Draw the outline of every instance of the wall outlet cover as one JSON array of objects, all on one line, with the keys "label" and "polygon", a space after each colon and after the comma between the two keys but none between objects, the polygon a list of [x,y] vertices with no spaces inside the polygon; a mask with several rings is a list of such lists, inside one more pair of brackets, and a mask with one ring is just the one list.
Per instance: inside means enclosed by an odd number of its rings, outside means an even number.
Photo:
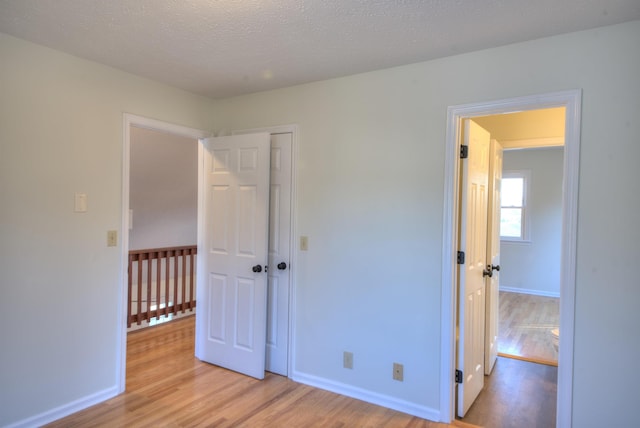
[{"label": "wall outlet cover", "polygon": [[349,369],[353,369],[353,353],[351,352],[345,351],[343,355],[343,367]]},{"label": "wall outlet cover", "polygon": [[403,381],[403,365],[398,363],[394,363],[393,366],[393,379],[399,381]]}]

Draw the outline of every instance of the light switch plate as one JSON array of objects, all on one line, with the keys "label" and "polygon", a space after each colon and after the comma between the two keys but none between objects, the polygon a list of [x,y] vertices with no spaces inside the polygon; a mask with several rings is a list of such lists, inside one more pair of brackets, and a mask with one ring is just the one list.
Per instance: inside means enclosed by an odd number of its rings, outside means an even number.
[{"label": "light switch plate", "polygon": [[300,239],[300,250],[303,251],[307,251],[308,249],[308,237],[306,236],[301,236]]},{"label": "light switch plate", "polygon": [[115,230],[111,230],[107,231],[107,246],[111,247],[116,246],[117,246],[117,231]]},{"label": "light switch plate", "polygon": [[75,192],[75,197],[74,212],[79,213],[83,213],[87,211],[87,197],[86,193]]}]

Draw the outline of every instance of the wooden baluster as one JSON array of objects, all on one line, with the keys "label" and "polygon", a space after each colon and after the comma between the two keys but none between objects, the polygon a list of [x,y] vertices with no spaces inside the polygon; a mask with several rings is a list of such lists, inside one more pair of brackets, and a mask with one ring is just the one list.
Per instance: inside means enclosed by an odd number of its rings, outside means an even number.
[{"label": "wooden baluster", "polygon": [[150,320],[150,310],[152,298],[152,259],[153,253],[147,253],[147,286],[146,307],[146,311],[145,313],[148,324]]},{"label": "wooden baluster", "polygon": [[178,260],[179,262],[177,251],[173,251],[174,259],[174,285],[173,289],[174,293],[173,306],[173,313],[177,315],[178,309],[178,305],[177,307],[178,297],[179,271]]},{"label": "wooden baluster", "polygon": [[164,314],[164,308],[160,308],[163,306],[163,297],[162,299],[163,286],[162,284],[163,280],[162,271],[163,273],[162,265],[164,257],[164,250],[158,252],[158,256],[156,269],[157,275],[156,281],[157,295],[156,300],[157,298],[157,316],[159,317]]},{"label": "wooden baluster", "polygon": [[171,250],[167,250],[166,256],[165,277],[165,294],[166,308],[165,313],[167,316],[171,314],[171,298],[172,294],[171,289]]},{"label": "wooden baluster", "polygon": [[161,294],[161,253],[159,250],[156,254],[156,311],[156,317],[160,317]]},{"label": "wooden baluster", "polygon": [[182,251],[181,249],[182,257],[182,299],[181,303],[182,309],[182,313],[185,313],[185,306],[187,301],[186,298],[186,251],[184,248]]},{"label": "wooden baluster", "polygon": [[138,256],[137,265],[137,310],[136,317],[137,325],[141,324],[142,300],[142,263],[144,259],[144,255],[141,254]]},{"label": "wooden baluster", "polygon": [[172,290],[171,285],[172,287],[171,270],[171,253],[169,250],[167,253],[166,265],[167,263],[166,270],[166,275],[165,279],[166,283],[166,297],[165,295],[167,311],[166,309],[167,316],[171,314]]},{"label": "wooden baluster", "polygon": [[132,275],[133,259],[133,255],[129,253],[128,260],[128,292],[127,315],[127,328],[131,327],[131,312],[132,290]]},{"label": "wooden baluster", "polygon": [[190,311],[193,312],[194,302],[195,301],[194,294],[194,276],[195,274],[194,269],[195,251],[192,247],[190,250],[190,284],[189,291],[190,299],[189,303]]}]

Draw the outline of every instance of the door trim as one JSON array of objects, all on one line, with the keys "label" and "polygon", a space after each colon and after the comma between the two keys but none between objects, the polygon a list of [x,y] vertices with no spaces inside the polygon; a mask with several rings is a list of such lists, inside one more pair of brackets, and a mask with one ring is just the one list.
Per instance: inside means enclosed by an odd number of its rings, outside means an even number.
[{"label": "door trim", "polygon": [[[116,370],[119,374],[116,385],[118,393],[124,392],[126,384],[126,364],[127,324],[126,318],[128,277],[127,272],[128,260],[129,238],[128,234],[129,226],[130,149],[131,145],[130,136],[130,127],[134,126],[194,139],[198,139],[198,166],[202,161],[202,139],[211,135],[205,131],[128,113],[123,113],[123,144],[122,167],[122,208],[120,236],[121,241],[120,284],[119,288],[120,298],[117,310],[117,318],[120,324],[118,329],[119,341],[119,346],[115,353],[121,357],[117,360]],[[198,187],[200,187],[200,177],[198,177]]]},{"label": "door trim", "polygon": [[297,228],[297,219],[296,215],[297,207],[297,174],[298,138],[298,125],[293,124],[277,126],[235,130],[230,133],[233,135],[262,132],[267,132],[271,134],[292,133],[291,172],[290,237],[289,280],[289,302],[288,307],[289,317],[289,335],[287,345],[287,377],[291,379],[295,362],[295,336],[296,315],[295,306],[296,296],[295,291],[298,248],[296,244]]},{"label": "door trim", "polygon": [[572,423],[574,314],[575,310],[577,225],[581,107],[581,89],[471,104],[448,106],[447,117],[445,159],[442,270],[441,316],[441,338],[440,409],[441,421],[449,423],[455,416],[455,383],[454,378],[456,347],[456,314],[458,297],[456,292],[457,274],[456,258],[458,235],[457,213],[459,208],[459,137],[463,119],[479,116],[500,114],[519,111],[558,107],[566,107],[564,161],[563,172],[561,269],[560,292],[560,334],[564,339],[559,342],[557,411],[556,426],[561,427],[570,427]]}]

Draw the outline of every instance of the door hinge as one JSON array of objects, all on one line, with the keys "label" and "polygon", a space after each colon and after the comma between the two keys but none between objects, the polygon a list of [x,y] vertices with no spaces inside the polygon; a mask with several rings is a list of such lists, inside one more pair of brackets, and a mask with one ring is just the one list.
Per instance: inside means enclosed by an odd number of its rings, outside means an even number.
[{"label": "door hinge", "polygon": [[457,264],[464,264],[465,262],[465,253],[462,251],[458,251],[457,254]]},{"label": "door hinge", "polygon": [[468,145],[461,145],[460,148],[460,157],[461,159],[465,159],[468,158]]},{"label": "door hinge", "polygon": [[456,370],[455,373],[455,381],[458,385],[459,384],[463,383],[463,372],[460,370]]}]

